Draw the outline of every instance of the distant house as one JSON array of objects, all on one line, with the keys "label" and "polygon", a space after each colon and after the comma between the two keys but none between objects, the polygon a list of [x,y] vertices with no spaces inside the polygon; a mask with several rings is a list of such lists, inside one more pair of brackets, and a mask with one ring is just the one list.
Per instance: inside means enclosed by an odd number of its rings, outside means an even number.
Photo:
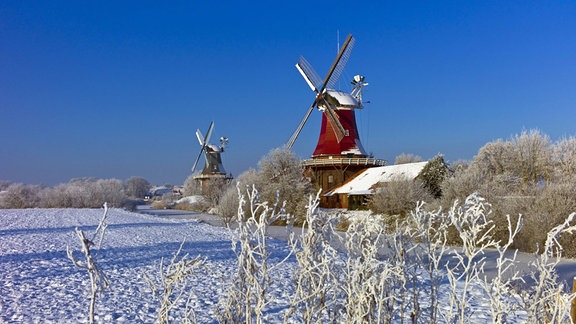
[{"label": "distant house", "polygon": [[415,179],[426,165],[429,162],[424,162],[410,163],[394,165],[368,168],[358,173],[340,186],[333,189],[325,194],[325,196],[332,197],[336,196],[340,208],[354,209],[363,208],[365,205],[369,196],[373,194],[378,184],[389,182],[399,178],[408,179]]}]

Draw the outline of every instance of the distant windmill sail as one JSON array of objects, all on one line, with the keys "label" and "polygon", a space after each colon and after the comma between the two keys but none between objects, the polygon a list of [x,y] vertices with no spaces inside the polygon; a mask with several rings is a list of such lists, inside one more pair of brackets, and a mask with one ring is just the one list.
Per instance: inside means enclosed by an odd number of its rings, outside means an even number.
[{"label": "distant windmill sail", "polygon": [[202,175],[210,177],[215,176],[219,177],[226,174],[225,170],[222,163],[221,155],[224,151],[224,147],[228,144],[228,138],[224,136],[220,137],[220,146],[210,144],[211,135],[212,135],[214,127],[214,122],[211,122],[207,132],[203,136],[200,130],[195,131],[201,148],[197,158],[192,169],[193,174],[195,171],[201,155],[204,154],[205,160],[205,165],[201,173]]},{"label": "distant windmill sail", "polygon": [[192,168],[192,173],[196,172],[195,171],[200,158],[205,151],[208,143],[210,139],[214,125],[214,122],[212,121],[207,131],[205,136],[202,136],[202,134],[199,129],[196,131],[196,135],[200,144],[201,148],[201,149],[194,164]]}]

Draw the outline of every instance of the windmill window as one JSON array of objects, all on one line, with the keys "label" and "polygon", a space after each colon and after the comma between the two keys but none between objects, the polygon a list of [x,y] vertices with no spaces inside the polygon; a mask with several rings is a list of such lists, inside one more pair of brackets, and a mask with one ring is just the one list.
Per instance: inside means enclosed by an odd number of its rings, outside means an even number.
[{"label": "windmill window", "polygon": [[333,175],[329,175],[328,178],[328,183],[333,183],[334,181]]}]

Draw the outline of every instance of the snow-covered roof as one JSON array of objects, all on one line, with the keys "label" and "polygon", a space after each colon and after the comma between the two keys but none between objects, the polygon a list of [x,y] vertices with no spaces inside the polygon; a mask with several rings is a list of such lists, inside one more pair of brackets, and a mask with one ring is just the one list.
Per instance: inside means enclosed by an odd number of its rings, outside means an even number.
[{"label": "snow-covered roof", "polygon": [[373,194],[373,186],[380,182],[389,182],[395,179],[402,177],[410,179],[414,179],[421,171],[428,162],[409,163],[403,164],[369,168],[360,173],[342,185],[332,190],[324,195],[329,196],[336,194],[363,195]]}]

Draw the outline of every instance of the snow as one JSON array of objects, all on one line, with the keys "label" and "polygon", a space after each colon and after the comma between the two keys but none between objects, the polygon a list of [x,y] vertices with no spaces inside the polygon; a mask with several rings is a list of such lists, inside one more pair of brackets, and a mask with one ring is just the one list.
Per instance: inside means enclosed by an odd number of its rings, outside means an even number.
[{"label": "snow", "polygon": [[[87,321],[88,299],[90,286],[87,272],[73,266],[65,253],[68,246],[75,251],[76,258],[81,259],[80,244],[74,230],[77,226],[89,235],[94,232],[104,211],[96,209],[28,209],[24,210],[0,210],[0,271],[2,275],[0,287],[0,322],[47,322],[58,323]],[[101,249],[96,254],[97,262],[112,284],[97,304],[96,314],[101,315],[100,322],[154,322],[158,303],[153,297],[150,287],[144,279],[144,273],[156,276],[162,258],[170,259],[185,240],[184,251],[192,256],[201,255],[208,258],[216,273],[230,272],[235,263],[235,256],[231,249],[228,229],[215,227],[192,220],[172,220],[114,209],[109,212],[108,220],[109,224]],[[203,310],[199,317],[202,322],[213,320],[212,310],[208,306],[216,304],[225,282],[218,275],[202,277],[196,286],[199,297],[199,305]]]},{"label": "snow", "polygon": [[[159,274],[161,262],[172,258],[184,241],[183,252],[193,258],[199,255],[206,259],[207,266],[199,269],[190,286],[196,296],[193,303],[197,321],[201,323],[216,323],[216,305],[229,285],[236,266],[236,256],[232,250],[230,231],[226,228],[210,225],[198,220],[207,215],[200,214],[197,220],[178,217],[166,217],[130,212],[118,209],[110,209],[107,221],[108,225],[101,248],[93,250],[96,261],[109,280],[111,284],[96,303],[96,322],[130,323],[134,322],[151,323],[155,321],[159,304],[145,278],[145,274],[153,278]],[[68,246],[78,260],[83,258],[75,228],[82,230],[90,237],[94,233],[103,213],[103,209],[24,209],[20,210],[0,210],[0,322],[51,323],[87,323],[90,283],[87,272],[74,266],[65,253]],[[269,296],[275,301],[266,308],[268,322],[281,322],[293,291],[289,283],[292,279],[296,263],[292,257],[272,274],[273,281]],[[271,239],[272,260],[279,259],[288,254],[289,248],[284,240]],[[481,321],[490,319],[489,305],[477,305],[474,319]],[[173,316],[177,318],[181,314],[177,309]],[[566,270],[574,269],[573,265]]]},{"label": "snow", "polygon": [[385,166],[368,168],[346,183],[326,194],[326,196],[345,193],[351,195],[365,195],[372,194],[372,190],[373,186],[380,182],[389,182],[397,178],[414,179],[420,172],[428,162],[424,162],[408,163],[404,164]]},{"label": "snow", "polygon": [[196,195],[198,196],[189,196],[183,197],[177,200],[176,203],[184,203],[193,204],[198,203],[203,201],[203,198],[204,197]]}]

